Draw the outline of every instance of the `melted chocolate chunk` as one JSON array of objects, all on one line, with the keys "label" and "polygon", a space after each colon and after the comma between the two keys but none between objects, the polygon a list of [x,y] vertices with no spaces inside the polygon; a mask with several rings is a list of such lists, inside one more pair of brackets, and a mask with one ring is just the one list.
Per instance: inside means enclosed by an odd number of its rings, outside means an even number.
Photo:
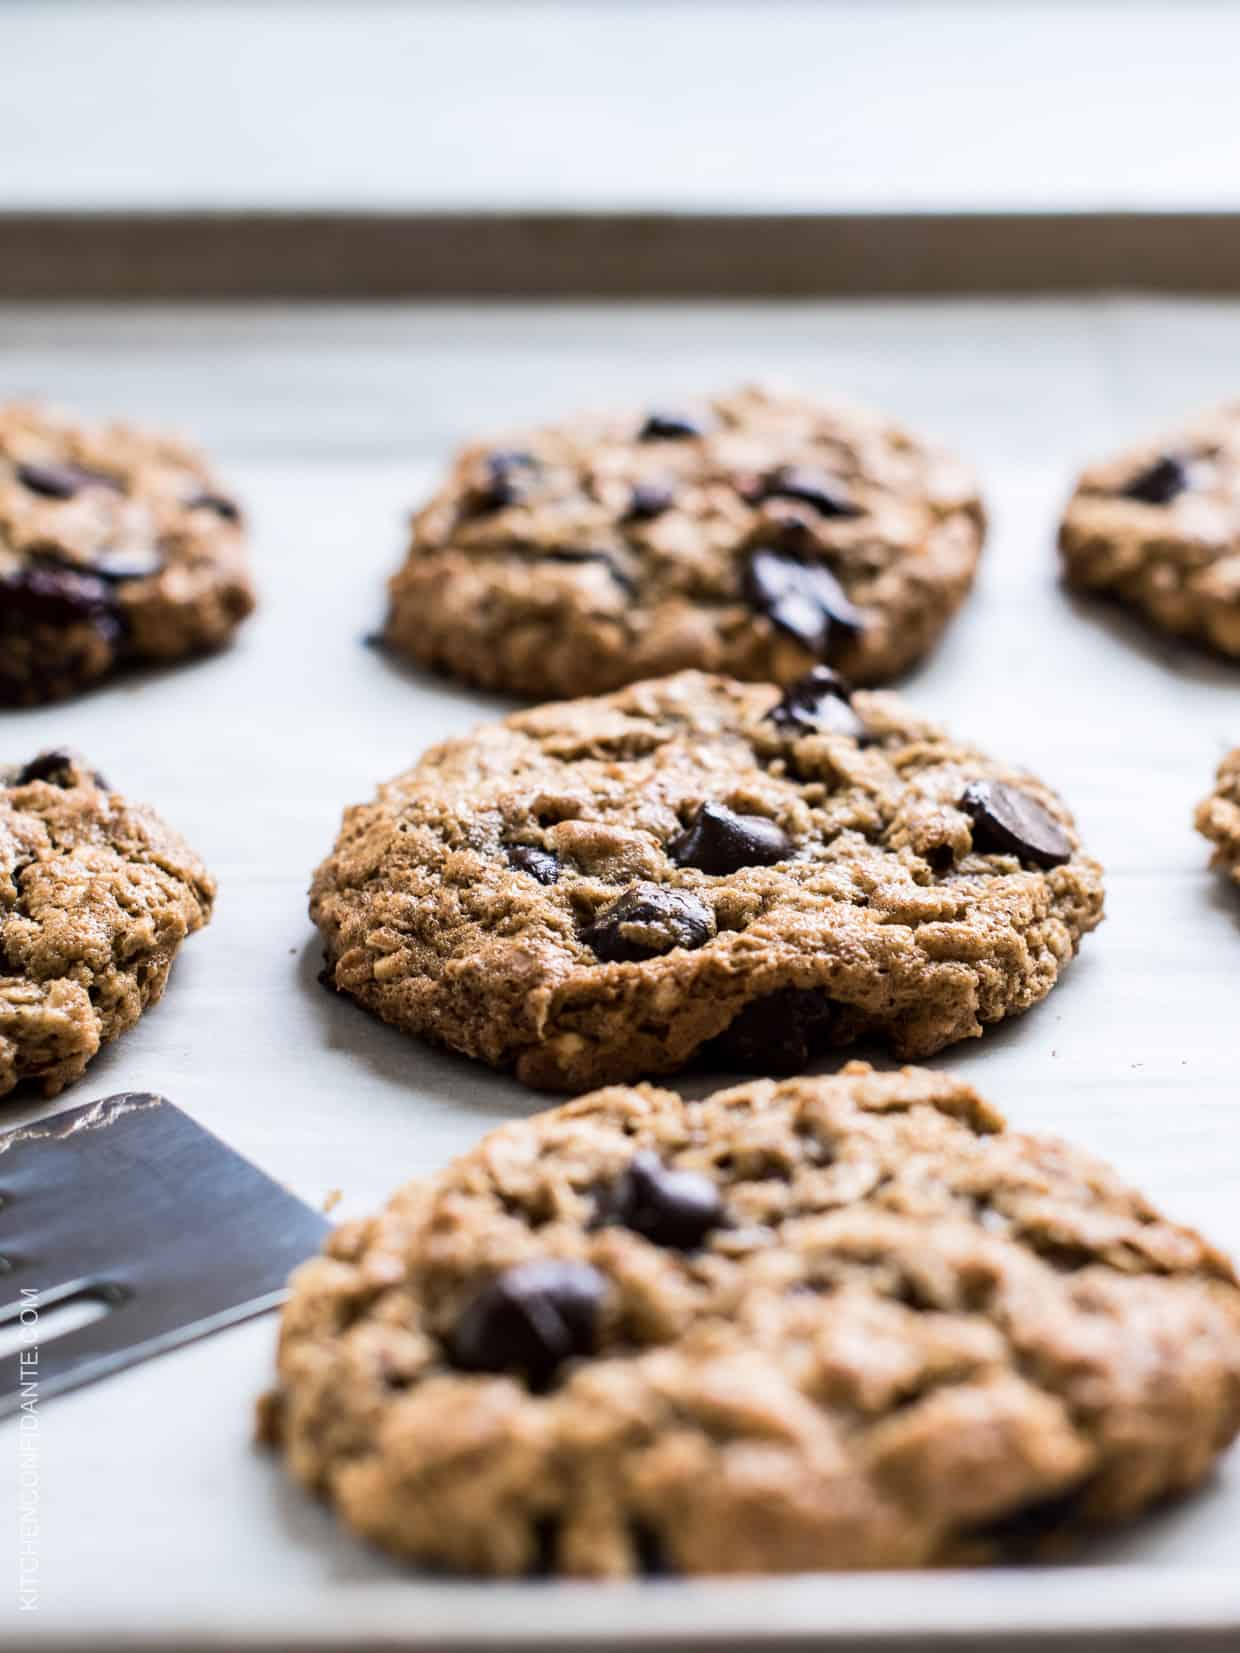
[{"label": "melted chocolate chunk", "polygon": [[[75,771],[79,761],[72,752],[64,748],[43,751],[24,765],[7,770],[0,770],[0,786],[14,787],[42,781],[67,790],[77,784]],[[102,774],[96,771],[90,776],[94,786],[102,791],[111,791],[110,784]]]},{"label": "melted chocolate chunk", "polygon": [[705,427],[700,421],[684,413],[670,410],[656,410],[648,414],[638,434],[639,441],[693,439],[703,435]]},{"label": "melted chocolate chunk", "polygon": [[641,1151],[635,1154],[627,1169],[604,1202],[605,1217],[634,1231],[656,1245],[690,1252],[700,1246],[706,1235],[724,1221],[724,1207],[718,1188],[708,1176],[697,1172],[671,1170],[653,1152]]},{"label": "melted chocolate chunk", "polygon": [[67,749],[55,749],[40,753],[18,770],[11,784],[20,786],[41,780],[62,787],[70,786],[74,762],[73,756]]},{"label": "melted chocolate chunk", "polygon": [[844,679],[829,667],[819,666],[786,687],[780,699],[766,715],[782,731],[796,735],[826,733],[849,736],[864,744],[870,739],[865,725],[851,705],[851,689]]},{"label": "melted chocolate chunk", "polygon": [[752,606],[820,658],[828,658],[837,646],[859,635],[865,622],[862,615],[849,599],[834,575],[824,565],[807,563],[783,551],[761,547],[751,553],[743,578],[743,592]]},{"label": "melted chocolate chunk", "polygon": [[1125,484],[1120,491],[1123,497],[1154,505],[1167,505],[1190,485],[1186,465],[1173,455],[1162,455]]},{"label": "melted chocolate chunk", "polygon": [[533,1556],[525,1576],[538,1579],[550,1578],[555,1574],[561,1526],[559,1521],[549,1516],[538,1519],[532,1523]]},{"label": "melted chocolate chunk", "polygon": [[731,1070],[776,1075],[788,1075],[800,1072],[831,1047],[840,1007],[819,989],[790,987],[777,990],[749,1003],[725,1030],[702,1052],[709,1064]]},{"label": "melted chocolate chunk", "polygon": [[646,1523],[631,1523],[630,1536],[641,1573],[648,1576],[670,1576],[674,1571],[659,1535]]},{"label": "melted chocolate chunk", "polygon": [[492,1280],[464,1309],[450,1337],[450,1355],[455,1364],[467,1371],[521,1374],[532,1389],[546,1389],[565,1361],[594,1351],[598,1312],[606,1293],[607,1281],[597,1270],[583,1263],[548,1259],[531,1261],[509,1268]]},{"label": "melted chocolate chunk", "polygon": [[542,884],[551,885],[559,879],[560,864],[555,854],[535,846],[514,844],[506,846],[505,853],[509,864],[516,869],[529,874]]},{"label": "melted chocolate chunk", "polygon": [[1028,1504],[987,1523],[969,1529],[969,1536],[997,1549],[1003,1558],[1012,1561],[1029,1561],[1044,1556],[1060,1532],[1079,1526],[1086,1483],[1078,1482],[1068,1489]]},{"label": "melted chocolate chunk", "polygon": [[665,954],[678,947],[694,950],[711,938],[716,928],[711,910],[690,893],[650,883],[634,883],[581,931],[582,939],[602,962],[633,962]]},{"label": "melted chocolate chunk", "polygon": [[93,623],[109,635],[119,634],[120,622],[111,591],[105,581],[93,574],[37,565],[0,578],[0,621],[58,625]]},{"label": "melted chocolate chunk", "polygon": [[702,805],[688,827],[667,845],[667,854],[677,865],[692,867],[712,875],[725,875],[749,866],[768,866],[787,859],[793,851],[792,842],[777,824],[766,817],[736,814],[722,805],[708,802]]},{"label": "melted chocolate chunk", "polygon": [[123,486],[118,479],[70,462],[21,463],[16,468],[18,478],[28,490],[46,498],[63,501],[71,498],[88,487],[104,487],[117,491],[123,491]]},{"label": "melted chocolate chunk", "polygon": [[993,781],[975,781],[968,785],[959,805],[973,820],[973,848],[981,852],[1011,854],[1042,868],[1049,869],[1069,862],[1073,847],[1065,831],[1037,800],[1017,788]]},{"label": "melted chocolate chunk", "polygon": [[762,481],[762,497],[767,498],[785,498],[809,505],[823,516],[833,518],[852,518],[862,514],[861,508],[850,498],[842,483],[824,473],[808,468],[789,466],[780,468],[768,474]]}]

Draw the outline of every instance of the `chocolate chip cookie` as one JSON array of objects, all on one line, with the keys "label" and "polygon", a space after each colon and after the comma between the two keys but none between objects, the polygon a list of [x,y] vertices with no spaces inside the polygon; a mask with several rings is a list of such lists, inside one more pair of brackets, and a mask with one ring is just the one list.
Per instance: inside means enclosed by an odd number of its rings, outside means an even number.
[{"label": "chocolate chip cookie", "polygon": [[1084,854],[1066,806],[1042,783],[953,739],[886,693],[851,692],[829,668],[821,667],[785,689],[686,672],[602,697],[539,706],[435,748],[366,804],[348,810],[334,850],[314,877],[310,912],[326,938],[327,980],[394,1025],[515,1073],[534,1088],[567,1089],[674,1070],[695,1057],[734,1071],[797,1071],[827,1050],[876,1037],[904,1057],[924,1056],[1042,1000],[1102,914],[1101,868]]},{"label": "chocolate chip cookie", "polygon": [[221,645],[254,607],[239,508],[193,451],[171,439],[145,434],[119,424],[90,428],[42,408],[19,405],[0,408],[0,705],[29,705],[68,697],[129,663],[169,661]]},{"label": "chocolate chip cookie", "polygon": [[1196,1486],[1240,1428],[1240,1292],[1229,1262],[1193,1232],[1170,1223],[1104,1165],[1058,1141],[1015,1133],[971,1088],[949,1075],[914,1069],[882,1074],[856,1062],[834,1077],[748,1084],[695,1102],[649,1087],[607,1089],[495,1132],[427,1185],[405,1187],[377,1217],[343,1227],[295,1277],[280,1336],[277,1389],[259,1415],[299,1481],[330,1499],[349,1526],[401,1557],[469,1573],[622,1576],[656,1568],[686,1573],[752,1573],[973,1563],[1047,1551]]},{"label": "chocolate chip cookie", "polygon": [[1136,609],[1160,629],[1206,644],[1226,655],[1240,658],[1240,402],[1224,405],[1154,440],[1090,467],[1080,478],[1061,525],[1060,548],[1067,582],[1082,591],[1107,594]]},{"label": "chocolate chip cookie", "polygon": [[146,806],[130,804],[72,753],[47,751],[21,767],[0,768],[0,1096],[27,1080],[52,1097],[81,1075],[100,1046],[127,1030],[162,995],[173,959],[185,937],[209,922],[215,891],[213,880],[187,845]]},{"label": "chocolate chip cookie", "polygon": [[408,559],[392,581],[385,639],[394,650],[477,684],[537,698],[594,693],[686,667],[725,672],[746,680],[790,681],[817,663],[831,663],[857,683],[878,683],[899,674],[931,648],[971,587],[984,533],[983,511],[972,476],[951,457],[872,413],[751,388],[689,406],[575,420],[466,449],[414,524]]},{"label": "chocolate chip cookie", "polygon": [[1213,863],[1240,884],[1240,747],[1236,747],[1222,762],[1218,769],[1214,791],[1198,807],[1195,818],[1197,828],[1214,846]]}]

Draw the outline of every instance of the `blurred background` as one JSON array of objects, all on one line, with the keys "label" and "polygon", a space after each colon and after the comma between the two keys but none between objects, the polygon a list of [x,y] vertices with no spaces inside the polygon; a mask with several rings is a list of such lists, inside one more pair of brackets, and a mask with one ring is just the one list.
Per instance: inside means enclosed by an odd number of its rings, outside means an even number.
[{"label": "blurred background", "polygon": [[1126,287],[1233,288],[1240,279],[1240,130],[1235,95],[1240,9],[1226,0],[1022,0],[357,0],[0,0],[0,296],[606,292],[813,293]]}]

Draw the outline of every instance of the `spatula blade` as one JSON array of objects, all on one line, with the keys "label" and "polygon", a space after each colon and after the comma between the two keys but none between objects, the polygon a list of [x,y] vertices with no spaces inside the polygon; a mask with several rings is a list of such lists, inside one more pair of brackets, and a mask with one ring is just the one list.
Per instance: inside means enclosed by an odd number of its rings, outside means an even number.
[{"label": "spatula blade", "polygon": [[[289,1272],[319,1247],[329,1224],[323,1218],[160,1095],[124,1092],[0,1136],[0,1302],[0,1328],[21,1325],[21,1349],[0,1364],[0,1416],[18,1409],[34,1381],[38,1399],[85,1383],[269,1309],[282,1301]],[[86,1299],[103,1303],[108,1312],[77,1329],[41,1341],[38,1323],[52,1308]]]}]

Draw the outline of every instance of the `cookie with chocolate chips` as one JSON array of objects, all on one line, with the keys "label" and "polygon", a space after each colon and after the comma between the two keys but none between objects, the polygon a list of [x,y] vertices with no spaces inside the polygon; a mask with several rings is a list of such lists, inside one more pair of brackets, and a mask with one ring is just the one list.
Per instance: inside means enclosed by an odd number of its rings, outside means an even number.
[{"label": "cookie with chocolate chips", "polygon": [[277,1387],[261,1408],[263,1432],[301,1483],[327,1499],[358,1534],[407,1560],[470,1574],[624,1577],[648,1570],[712,1574],[922,1567],[1013,1560],[1050,1553],[1197,1486],[1240,1428],[1240,1291],[1230,1263],[1197,1234],[1170,1222],[1106,1166],[1061,1142],[1017,1133],[963,1081],[918,1068],[880,1074],[856,1062],[834,1077],[753,1083],[695,1101],[649,1087],[607,1089],[496,1131],[426,1185],[405,1187],[378,1216],[342,1227],[294,1278],[280,1333]]},{"label": "cookie with chocolate chips", "polygon": [[1240,884],[1240,747],[1236,747],[1219,765],[1213,792],[1199,804],[1195,818],[1197,829],[1213,846],[1213,864]]},{"label": "cookie with chocolate chips", "polygon": [[215,893],[214,881],[187,845],[148,807],[129,803],[75,753],[57,749],[0,771],[0,1096],[26,1081],[52,1097],[81,1075],[101,1046],[127,1030],[162,996],[174,957],[184,939],[209,921]]},{"label": "cookie with chocolate chips", "polygon": [[1101,869],[1083,851],[1066,806],[1042,783],[955,740],[885,693],[852,692],[833,671],[819,668],[784,689],[687,672],[598,698],[542,705],[438,747],[346,816],[335,847],[314,878],[310,910],[326,941],[326,980],[393,1025],[503,1068],[533,1087],[565,1090],[674,1070],[694,1059],[735,1071],[797,1071],[834,1049],[876,1038],[904,1057],[927,1055],[1042,1000],[1102,914]]},{"label": "cookie with chocolate chips", "polygon": [[1229,657],[1240,658],[1240,401],[1222,406],[1125,452],[1091,466],[1079,480],[1061,523],[1059,544],[1066,581],[1079,591],[1111,597],[1139,612],[1156,627],[1207,646]]},{"label": "cookie with chocolate chips", "polygon": [[385,639],[393,649],[471,682],[533,698],[602,692],[639,679],[690,667],[781,683],[800,677],[817,663],[835,666],[857,683],[894,678],[930,649],[970,588],[983,538],[983,510],[971,475],[951,457],[874,414],[795,396],[748,389],[687,406],[572,420],[462,452],[432,499],[415,517],[407,560],[391,582]]},{"label": "cookie with chocolate chips", "polygon": [[239,507],[218,485],[200,457],[178,442],[117,424],[91,428],[37,406],[0,407],[0,705],[31,705],[68,697],[131,663],[166,662],[222,645],[254,606]]}]

